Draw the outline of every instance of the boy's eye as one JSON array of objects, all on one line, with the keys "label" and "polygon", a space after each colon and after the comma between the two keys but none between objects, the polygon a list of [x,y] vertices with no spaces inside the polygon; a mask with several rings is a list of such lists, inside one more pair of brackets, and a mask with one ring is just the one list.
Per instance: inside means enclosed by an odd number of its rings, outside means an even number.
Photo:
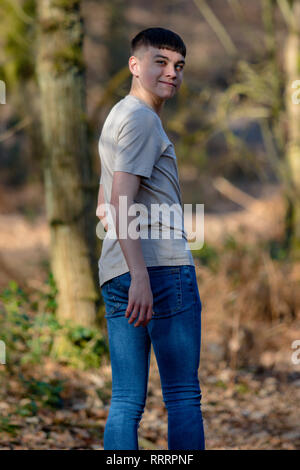
[{"label": "boy's eye", "polygon": [[[160,60],[155,62],[160,63],[166,64],[166,62],[162,60]],[[181,71],[183,68],[183,66],[181,65],[177,65],[176,68],[178,68],[179,67]]]}]

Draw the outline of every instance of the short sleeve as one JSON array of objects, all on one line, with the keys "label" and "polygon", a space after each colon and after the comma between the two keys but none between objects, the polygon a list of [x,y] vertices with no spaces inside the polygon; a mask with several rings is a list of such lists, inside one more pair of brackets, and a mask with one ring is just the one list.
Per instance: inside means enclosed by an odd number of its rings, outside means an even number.
[{"label": "short sleeve", "polygon": [[120,127],[117,142],[114,166],[112,171],[122,171],[149,178],[151,176],[154,164],[158,159],[162,152],[163,143],[163,139],[160,131],[158,117],[153,113],[143,109],[133,113],[127,117],[125,122]]}]

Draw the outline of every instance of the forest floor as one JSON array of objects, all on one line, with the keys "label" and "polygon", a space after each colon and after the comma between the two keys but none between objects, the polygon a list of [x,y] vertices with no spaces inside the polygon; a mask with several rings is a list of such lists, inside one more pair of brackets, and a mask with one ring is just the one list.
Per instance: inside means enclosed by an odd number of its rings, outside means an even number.
[{"label": "forest floor", "polygon": [[[300,264],[294,263],[281,271],[276,263],[261,250],[260,267],[252,277],[252,252],[239,251],[240,247],[259,247],[262,242],[281,235],[283,228],[284,206],[280,188],[268,185],[257,199],[244,198],[219,180],[218,185],[233,199],[241,198],[241,210],[205,215],[205,241],[212,246],[221,245],[228,234],[235,243],[236,251],[234,255],[225,251],[217,272],[195,259],[199,291],[202,302],[202,341],[199,377],[202,394],[202,409],[207,449],[296,449],[300,447],[299,414],[300,380],[300,364],[294,364],[291,358],[293,351],[291,343],[300,338],[299,319],[299,298],[294,296],[300,281]],[[0,365],[2,388],[0,395],[0,449],[103,449],[103,433],[108,413],[111,394],[111,370],[108,358],[104,358],[100,368],[86,371],[59,364],[46,356],[43,364],[22,368],[22,373],[38,381],[65,380],[65,385],[62,394],[63,406],[59,409],[43,406],[30,416],[15,412],[30,401],[19,381],[19,364],[12,364],[10,374],[6,376],[5,365]],[[29,187],[19,192],[2,189],[0,193],[0,290],[4,289],[12,278],[21,286],[39,289],[45,281],[49,257],[49,231],[44,214],[34,215],[33,207],[40,207],[40,188]],[[167,412],[163,401],[159,374],[154,353],[152,348],[147,402],[139,430],[139,449],[167,449]],[[243,282],[236,287],[230,278],[232,271],[238,272]],[[262,312],[271,310],[271,318]]]}]

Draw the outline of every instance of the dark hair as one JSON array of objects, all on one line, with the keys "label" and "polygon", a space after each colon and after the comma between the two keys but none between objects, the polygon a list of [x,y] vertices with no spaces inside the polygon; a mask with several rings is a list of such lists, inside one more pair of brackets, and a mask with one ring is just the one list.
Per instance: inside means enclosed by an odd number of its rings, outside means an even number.
[{"label": "dark hair", "polygon": [[155,47],[160,49],[163,48],[175,51],[180,53],[184,58],[186,55],[186,47],[183,41],[180,36],[176,33],[170,30],[163,28],[157,27],[146,29],[140,32],[132,39],[131,44],[131,55],[134,55],[139,48],[143,46],[150,46]]}]

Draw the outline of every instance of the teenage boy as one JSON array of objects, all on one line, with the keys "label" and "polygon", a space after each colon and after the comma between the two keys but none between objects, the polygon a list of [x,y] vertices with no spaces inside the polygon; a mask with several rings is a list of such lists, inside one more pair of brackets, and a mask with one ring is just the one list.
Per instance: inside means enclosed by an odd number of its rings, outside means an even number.
[{"label": "teenage boy", "polygon": [[[204,450],[205,446],[198,371],[200,360],[201,330],[201,313],[202,307],[197,284],[194,261],[184,231],[182,211],[178,210],[182,205],[174,147],[164,131],[160,117],[165,101],[173,97],[180,87],[185,63],[186,47],[178,34],[163,28],[149,28],[138,33],[131,42],[131,56],[129,60],[129,69],[133,76],[130,92],[112,108],[104,123],[99,141],[99,151],[101,162],[101,174],[97,214],[108,233],[105,237],[99,262],[99,273],[100,285],[105,304],[112,373],[112,393],[111,404],[104,434],[104,450],[138,450],[138,429],[146,401],[152,343],[160,374],[163,397],[168,413],[168,449],[179,450],[191,449]],[[137,236],[132,235],[132,223],[138,212],[129,212],[139,204],[145,208],[149,218],[141,211]],[[155,211],[150,212],[154,206],[165,207],[162,222]],[[170,206],[175,207],[174,222],[164,216]],[[108,224],[108,210],[102,208],[109,203],[112,224]],[[126,236],[120,236],[121,224],[124,230],[124,215]],[[167,230],[170,236],[161,238],[161,233]],[[115,228],[115,236],[111,236],[111,226]]]}]

